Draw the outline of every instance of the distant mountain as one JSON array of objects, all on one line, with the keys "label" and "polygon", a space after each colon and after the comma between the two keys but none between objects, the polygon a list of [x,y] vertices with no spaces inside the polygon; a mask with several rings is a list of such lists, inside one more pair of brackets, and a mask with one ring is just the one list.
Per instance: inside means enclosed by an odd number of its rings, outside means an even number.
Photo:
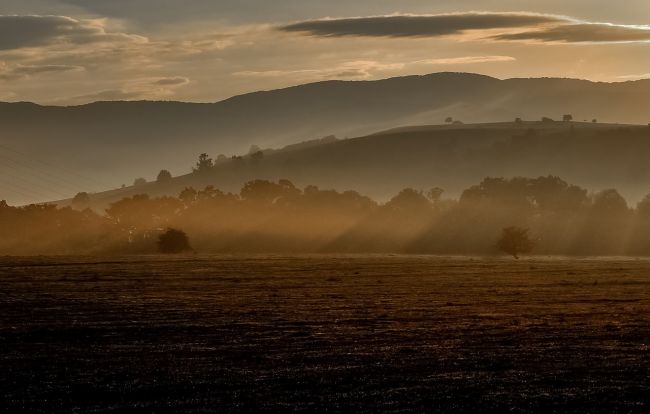
[{"label": "distant mountain", "polygon": [[177,195],[186,187],[202,188],[211,185],[224,191],[237,192],[245,182],[255,179],[289,179],[299,186],[316,185],[323,189],[355,190],[379,200],[386,200],[405,187],[423,190],[441,186],[448,196],[458,197],[461,191],[487,177],[539,176],[554,175],[593,191],[616,187],[633,203],[650,192],[650,171],[646,158],[650,151],[650,127],[568,122],[514,122],[508,123],[411,127],[387,131],[358,138],[342,140],[327,139],[274,151],[265,151],[262,157],[246,156],[240,159],[221,160],[209,173],[183,175],[164,183],[151,183],[91,195],[92,207],[100,209],[121,198],[146,193],[152,196]]},{"label": "distant mountain", "polygon": [[[423,76],[411,76],[375,81],[327,81],[272,91],[251,93],[211,104],[168,102],[102,102],[72,107],[41,106],[28,103],[0,103],[0,144],[47,163],[72,170],[84,177],[91,177],[110,186],[128,185],[138,176],[152,178],[160,168],[170,169],[175,175],[186,171],[199,153],[220,154],[245,153],[253,143],[262,147],[276,147],[333,134],[341,137],[365,135],[375,131],[399,126],[440,123],[449,116],[467,122],[485,122],[521,118],[531,120],[546,116],[558,119],[564,114],[572,114],[576,120],[597,118],[600,122],[645,123],[650,122],[650,107],[646,104],[650,91],[650,81],[603,83],[566,79],[513,79],[501,80],[481,75],[457,73],[439,73]],[[79,180],[80,190],[98,191],[101,185],[82,185]]]}]

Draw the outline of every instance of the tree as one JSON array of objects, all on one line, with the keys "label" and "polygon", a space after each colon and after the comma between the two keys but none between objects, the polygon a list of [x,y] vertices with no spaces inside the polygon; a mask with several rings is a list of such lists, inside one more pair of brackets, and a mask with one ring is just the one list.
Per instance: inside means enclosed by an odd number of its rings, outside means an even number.
[{"label": "tree", "polygon": [[159,236],[157,244],[159,253],[170,254],[174,254],[192,251],[187,234],[180,230],[169,228]]},{"label": "tree", "polygon": [[262,151],[258,151],[251,154],[250,155],[251,160],[254,165],[258,165],[263,159],[264,158],[264,154]]},{"label": "tree", "polygon": [[569,122],[573,121],[573,116],[570,114],[567,114],[563,115],[563,121],[565,122]]},{"label": "tree", "polygon": [[516,123],[514,124],[522,124],[523,122],[522,118],[518,117],[516,117],[514,122]]},{"label": "tree", "polygon": [[209,172],[214,166],[213,160],[209,157],[207,153],[201,153],[195,167],[192,172],[201,174]]},{"label": "tree", "polygon": [[451,124],[454,121],[452,117],[448,117],[445,119],[445,123]]},{"label": "tree", "polygon": [[133,185],[136,186],[141,186],[146,184],[147,183],[146,179],[142,178],[136,178]]},{"label": "tree", "polygon": [[439,187],[435,187],[426,192],[426,196],[431,202],[435,203],[439,201],[441,197],[445,190]]},{"label": "tree", "polygon": [[598,120],[596,119],[592,119],[592,123],[598,123]]},{"label": "tree", "polygon": [[544,123],[550,123],[555,121],[551,118],[547,117],[542,117],[541,121]]},{"label": "tree", "polygon": [[186,204],[190,204],[194,202],[197,198],[197,191],[192,187],[186,187],[185,189],[181,191],[178,198]]},{"label": "tree", "polygon": [[501,236],[497,243],[498,250],[513,256],[515,259],[519,259],[519,255],[531,252],[534,247],[534,243],[529,236],[529,229],[514,227],[503,228]]},{"label": "tree", "polygon": [[158,175],[156,180],[158,183],[162,183],[169,182],[172,178],[172,177],[171,173],[167,170],[161,170]]},{"label": "tree", "polygon": [[86,192],[80,192],[76,194],[72,200],[72,206],[75,208],[83,209],[87,208],[90,203],[91,200],[89,194]]}]

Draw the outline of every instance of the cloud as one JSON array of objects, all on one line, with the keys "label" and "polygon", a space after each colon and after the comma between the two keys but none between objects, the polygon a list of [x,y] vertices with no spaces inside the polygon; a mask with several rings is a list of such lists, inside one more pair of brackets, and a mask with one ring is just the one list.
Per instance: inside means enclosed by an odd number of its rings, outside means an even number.
[{"label": "cloud", "polygon": [[101,101],[114,101],[131,100],[144,99],[145,95],[142,91],[137,91],[133,90],[131,91],[123,89],[112,89],[110,90],[105,90],[93,93],[66,98],[65,100],[74,103],[81,103]]},{"label": "cloud", "polygon": [[418,65],[455,65],[472,64],[496,62],[509,62],[517,60],[513,57],[507,56],[464,56],[466,57],[443,58],[439,58],[401,62],[382,62],[367,60],[361,60],[345,62],[330,68],[320,69],[272,70],[260,71],[242,71],[233,73],[233,75],[243,77],[268,78],[291,78],[300,81],[307,81],[321,79],[369,79],[379,72],[401,71],[408,67]]},{"label": "cloud", "polygon": [[14,80],[24,78],[28,78],[35,75],[54,73],[61,73],[68,72],[83,71],[85,68],[81,66],[69,65],[19,65],[12,67],[0,67],[0,80]]},{"label": "cloud", "polygon": [[232,73],[236,76],[264,78],[276,78],[289,77],[301,81],[306,81],[320,79],[362,78],[368,78],[372,77],[372,72],[381,71],[401,70],[405,67],[405,63],[385,63],[374,61],[361,60],[345,62],[332,68],[317,69],[279,70],[251,71],[243,71]]},{"label": "cloud", "polygon": [[519,12],[499,13],[476,12],[429,15],[395,15],[332,19],[309,20],[278,27],[281,31],[294,32],[323,37],[365,36],[370,37],[413,38],[472,35],[474,39],[505,41],[527,41],[547,43],[579,43],[650,42],[650,26],[619,25],[607,23],[595,23],[582,21],[564,16]]},{"label": "cloud", "polygon": [[561,23],[564,19],[558,16],[527,13],[492,13],[471,12],[431,15],[397,15],[315,20],[304,21],[280,27],[280,31],[297,32],[318,36],[331,37],[355,36],[394,37],[433,37],[453,35],[457,35],[469,30],[481,30],[515,28],[523,28],[552,23]]},{"label": "cloud", "polygon": [[474,64],[482,63],[505,62],[509,62],[516,61],[515,57],[508,56],[464,56],[466,57],[444,58],[426,59],[413,62],[418,64],[439,65]]},{"label": "cloud", "polygon": [[155,85],[168,86],[180,86],[188,84],[190,81],[188,78],[184,77],[168,77],[166,78],[162,78],[155,81],[154,82]]},{"label": "cloud", "polygon": [[117,88],[107,89],[96,92],[57,99],[52,102],[54,104],[65,103],[74,105],[100,101],[122,101],[145,100],[155,100],[168,99],[174,96],[177,88],[186,85],[191,81],[188,78],[180,76],[172,77],[148,78],[133,79],[129,81]]},{"label": "cloud", "polygon": [[548,42],[579,43],[585,43],[589,42],[593,43],[638,42],[650,42],[650,26],[639,26],[617,25],[601,23],[579,23],[577,24],[569,24],[516,33],[502,34],[493,37],[493,39],[500,40],[522,40]]},{"label": "cloud", "polygon": [[0,15],[0,50],[8,50],[49,45],[55,43],[72,44],[81,44],[97,42],[131,41],[144,42],[146,38],[139,36],[120,33],[115,33],[107,31],[103,20],[79,20],[64,16],[16,15]]},{"label": "cloud", "polygon": [[626,80],[643,80],[650,79],[650,73],[642,73],[644,74],[639,74],[625,75],[617,76],[617,79]]}]

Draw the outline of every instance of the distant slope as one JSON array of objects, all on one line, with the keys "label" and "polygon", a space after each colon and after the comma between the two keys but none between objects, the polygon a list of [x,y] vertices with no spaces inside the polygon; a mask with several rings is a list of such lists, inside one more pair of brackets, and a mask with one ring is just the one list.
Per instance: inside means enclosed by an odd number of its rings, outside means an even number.
[{"label": "distant slope", "polygon": [[[466,122],[484,122],[522,118],[529,120],[547,116],[557,119],[569,112],[578,120],[597,118],[604,122],[645,123],[650,122],[650,107],[646,104],[650,91],[650,81],[625,82],[612,84],[563,79],[515,79],[501,80],[476,74],[439,73],[423,76],[411,76],[375,81],[327,81],[272,91],[251,93],[212,104],[201,104],[170,102],[103,102],[73,107],[46,107],[28,103],[0,104],[0,143],[54,164],[64,166],[117,187],[122,183],[130,184],[136,176],[154,177],[159,168],[166,168],[177,174],[184,172],[200,152],[207,152],[213,155],[245,152],[251,144],[276,147],[332,134],[342,137],[364,135],[378,130],[404,125],[441,123],[448,115]],[[96,190],[100,187],[90,186],[79,189]]]},{"label": "distant slope", "polygon": [[515,123],[414,127],[380,133],[358,138],[290,148],[281,151],[267,152],[263,159],[256,161],[249,157],[237,162],[230,160],[221,163],[209,174],[187,174],[164,184],[152,183],[92,195],[93,207],[100,209],[123,197],[144,193],[154,196],[176,195],[186,187],[202,188],[210,184],[222,190],[237,192],[244,182],[257,178],[275,180],[286,178],[300,186],[313,185],[340,190],[353,189],[382,201],[406,187],[429,189],[435,186],[444,188],[448,195],[457,196],[464,189],[488,176],[500,177],[554,175],[594,191],[612,187],[619,189],[631,201],[637,201],[650,191],[650,169],[647,165],[647,156],[650,152],[650,127],[600,124],[555,122],[551,123],[527,122],[522,124]]}]

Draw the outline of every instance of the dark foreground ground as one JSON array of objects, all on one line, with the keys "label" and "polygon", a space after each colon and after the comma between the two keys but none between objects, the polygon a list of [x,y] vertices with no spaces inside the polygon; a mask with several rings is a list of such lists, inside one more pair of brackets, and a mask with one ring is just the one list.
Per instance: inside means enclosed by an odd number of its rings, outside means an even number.
[{"label": "dark foreground ground", "polygon": [[519,262],[491,259],[416,257],[308,257],[290,258],[200,257],[186,258],[143,257],[124,259],[71,258],[37,259],[0,259],[0,405],[7,412],[161,412],[364,411],[399,412],[576,412],[605,413],[650,412],[650,261],[614,260],[528,260]]}]

